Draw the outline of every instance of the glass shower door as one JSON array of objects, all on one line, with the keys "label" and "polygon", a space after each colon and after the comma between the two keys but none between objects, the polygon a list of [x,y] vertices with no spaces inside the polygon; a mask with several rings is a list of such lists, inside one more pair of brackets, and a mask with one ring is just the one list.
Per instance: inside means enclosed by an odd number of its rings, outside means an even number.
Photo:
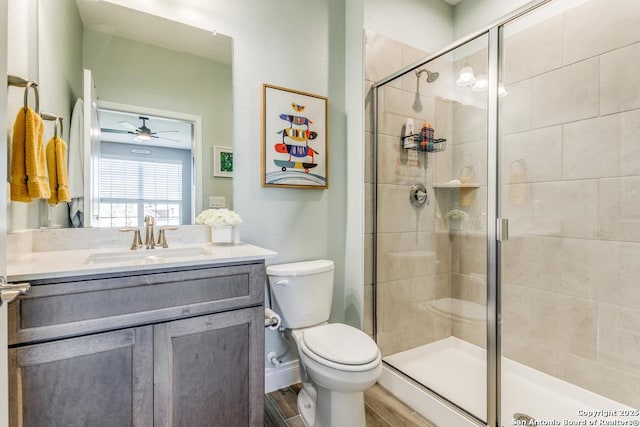
[{"label": "glass shower door", "polygon": [[504,26],[503,77],[507,95],[500,99],[501,192],[500,215],[509,218],[510,239],[502,243],[502,362],[502,425],[533,419],[589,425],[607,425],[600,421],[614,422],[614,415],[585,416],[585,412],[637,408],[619,418],[624,422],[638,422],[640,402],[640,266],[640,91],[640,2],[632,1],[611,2],[607,0],[569,1],[553,2]]},{"label": "glass shower door", "polygon": [[[486,420],[487,371],[486,367],[487,185],[487,139],[488,35],[483,35],[417,68],[389,81],[378,88],[377,103],[376,233],[376,337],[385,362],[481,420]],[[377,55],[393,57],[378,46]]]}]

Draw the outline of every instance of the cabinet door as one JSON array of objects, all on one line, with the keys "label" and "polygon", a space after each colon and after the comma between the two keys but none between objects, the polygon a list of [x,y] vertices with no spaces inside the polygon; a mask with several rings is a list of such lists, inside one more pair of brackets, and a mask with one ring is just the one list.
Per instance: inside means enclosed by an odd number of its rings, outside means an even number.
[{"label": "cabinet door", "polygon": [[177,427],[218,426],[230,427],[262,426],[264,406],[264,309],[260,307],[249,308],[170,322],[154,326],[154,398],[155,426]]},{"label": "cabinet door", "polygon": [[115,426],[134,426],[147,427],[153,424],[153,362],[152,358],[153,344],[153,326],[147,326],[9,349],[10,422],[10,426]]}]

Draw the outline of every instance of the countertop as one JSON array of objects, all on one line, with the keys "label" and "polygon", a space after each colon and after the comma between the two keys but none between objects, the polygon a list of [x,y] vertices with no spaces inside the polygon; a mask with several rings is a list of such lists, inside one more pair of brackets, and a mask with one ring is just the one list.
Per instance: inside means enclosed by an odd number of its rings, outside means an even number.
[{"label": "countertop", "polygon": [[214,265],[237,262],[260,260],[274,256],[278,253],[260,247],[241,242],[234,245],[224,246],[213,245],[209,243],[170,246],[169,250],[160,248],[132,250],[124,249],[66,250],[46,252],[10,253],[7,259],[7,274],[9,282],[14,282],[109,273],[140,271],[162,268]]}]

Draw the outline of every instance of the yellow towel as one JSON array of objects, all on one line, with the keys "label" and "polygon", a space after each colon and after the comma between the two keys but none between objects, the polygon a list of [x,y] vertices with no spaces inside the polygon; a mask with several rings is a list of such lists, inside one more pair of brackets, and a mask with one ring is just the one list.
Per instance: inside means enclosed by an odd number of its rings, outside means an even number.
[{"label": "yellow towel", "polygon": [[55,136],[47,143],[46,152],[47,166],[49,177],[50,195],[49,204],[56,204],[60,202],[66,202],[70,201],[70,197],[68,187],[68,181],[66,155],[66,144],[59,136]]},{"label": "yellow towel", "polygon": [[22,107],[18,113],[14,127],[14,132],[12,146],[11,175],[11,200],[29,202],[34,199],[49,198],[50,196],[43,139],[44,129],[44,124],[40,116],[29,107],[26,112]]},{"label": "yellow towel", "polygon": [[33,199],[28,195],[25,153],[26,127],[25,125],[26,111],[21,107],[14,122],[11,152],[10,175],[10,195],[12,201],[29,202]]}]

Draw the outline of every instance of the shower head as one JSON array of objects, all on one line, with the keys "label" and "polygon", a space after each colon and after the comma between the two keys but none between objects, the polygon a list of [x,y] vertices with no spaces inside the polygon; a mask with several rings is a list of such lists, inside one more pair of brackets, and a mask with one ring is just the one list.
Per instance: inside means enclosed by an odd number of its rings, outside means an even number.
[{"label": "shower head", "polygon": [[415,72],[417,77],[419,78],[422,73],[426,72],[427,74],[427,80],[426,78],[427,83],[431,83],[435,82],[438,78],[440,73],[436,72],[432,72],[429,70],[425,68],[414,71]]}]

